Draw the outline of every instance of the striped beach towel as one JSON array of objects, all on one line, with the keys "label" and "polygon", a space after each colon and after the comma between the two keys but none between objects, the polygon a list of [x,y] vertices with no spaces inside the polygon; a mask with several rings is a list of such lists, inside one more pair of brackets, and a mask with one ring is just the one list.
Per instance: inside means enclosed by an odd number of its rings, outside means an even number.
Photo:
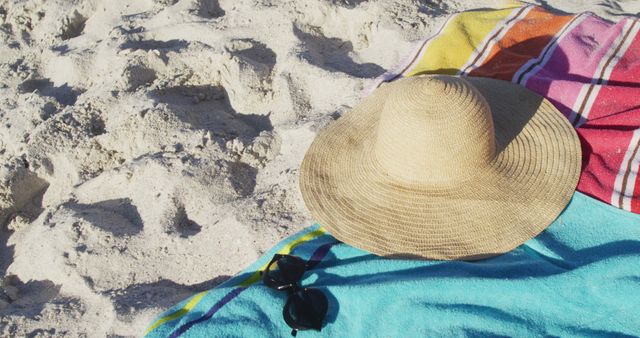
[{"label": "striped beach towel", "polygon": [[276,292],[264,285],[259,274],[276,252],[294,254],[309,262],[301,285],[321,289],[329,299],[329,311],[322,331],[303,331],[297,337],[467,337],[527,337],[531,336],[580,337],[632,337],[640,333],[640,271],[637,263],[640,259],[640,215],[626,212],[576,192],[567,208],[546,231],[507,254],[477,262],[403,260],[382,258],[338,242],[317,225],[285,240],[243,272],[216,288],[199,293],[168,310],[152,323],[147,332],[147,338],[174,337],[292,337],[282,315],[286,292]]},{"label": "striped beach towel", "polygon": [[581,140],[583,155],[582,171],[577,190],[605,202],[629,211],[640,213],[640,76],[640,24],[636,17],[627,17],[614,24],[588,12],[575,15],[559,15],[536,6],[527,6],[496,10],[480,10],[453,14],[435,35],[421,42],[402,65],[380,77],[369,90],[402,77],[434,73],[495,78],[519,84],[549,99],[574,125]]},{"label": "striped beach towel", "polygon": [[244,271],[216,288],[198,293],[167,310],[152,322],[145,333],[147,337],[289,336],[289,329],[282,319],[283,293],[270,290],[262,284],[259,273],[276,253],[293,253],[308,261],[310,269],[301,284],[321,288],[329,297],[329,314],[322,332],[301,332],[299,336],[358,336],[391,337],[415,334],[422,336],[633,336],[640,332],[640,295],[637,263],[640,256],[640,217],[593,200],[588,195],[617,207],[640,213],[640,179],[637,174],[640,160],[640,42],[637,19],[625,18],[617,23],[611,23],[592,14],[558,15],[538,7],[529,6],[495,10],[481,10],[459,13],[450,17],[436,35],[423,41],[402,65],[377,79],[372,89],[401,77],[432,73],[493,77],[523,85],[549,99],[573,123],[582,141],[584,158],[578,191],[567,208],[546,231],[509,253],[479,262],[394,260],[381,258],[339,243],[321,227],[316,225],[283,241]]}]

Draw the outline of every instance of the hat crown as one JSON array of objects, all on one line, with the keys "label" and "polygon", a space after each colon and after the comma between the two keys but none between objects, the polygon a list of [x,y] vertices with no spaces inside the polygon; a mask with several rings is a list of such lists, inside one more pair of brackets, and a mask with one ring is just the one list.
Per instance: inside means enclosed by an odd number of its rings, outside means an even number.
[{"label": "hat crown", "polygon": [[492,115],[489,105],[477,89],[463,78],[446,76],[428,75],[409,78],[389,84],[390,90],[381,112],[374,149],[377,160],[390,176],[409,183],[434,185],[455,183],[471,176],[481,168],[487,166],[495,156],[495,134]]}]

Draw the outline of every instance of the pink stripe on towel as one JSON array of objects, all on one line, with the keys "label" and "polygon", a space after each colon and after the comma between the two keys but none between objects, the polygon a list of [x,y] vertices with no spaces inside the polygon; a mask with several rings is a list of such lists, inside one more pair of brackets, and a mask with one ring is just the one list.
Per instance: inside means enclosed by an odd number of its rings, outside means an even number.
[{"label": "pink stripe on towel", "polygon": [[547,62],[535,68],[526,77],[526,87],[549,99],[567,117],[571,116],[583,87],[590,85],[598,67],[619,36],[623,26],[622,22],[614,25],[589,14],[586,14],[584,19],[579,23],[561,39]]}]

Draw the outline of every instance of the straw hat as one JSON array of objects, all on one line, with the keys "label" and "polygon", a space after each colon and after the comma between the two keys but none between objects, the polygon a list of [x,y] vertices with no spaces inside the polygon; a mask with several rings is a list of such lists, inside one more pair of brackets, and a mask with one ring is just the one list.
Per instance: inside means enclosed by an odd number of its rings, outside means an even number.
[{"label": "straw hat", "polygon": [[566,119],[549,101],[524,88],[504,81],[482,78],[464,78],[440,75],[425,75],[406,78],[384,85],[318,134],[305,156],[300,170],[300,186],[305,203],[316,220],[338,239],[346,243],[379,255],[405,258],[474,260],[501,254],[511,250],[543,231],[559,214],[568,203],[577,184],[581,163],[581,148],[576,132]]}]

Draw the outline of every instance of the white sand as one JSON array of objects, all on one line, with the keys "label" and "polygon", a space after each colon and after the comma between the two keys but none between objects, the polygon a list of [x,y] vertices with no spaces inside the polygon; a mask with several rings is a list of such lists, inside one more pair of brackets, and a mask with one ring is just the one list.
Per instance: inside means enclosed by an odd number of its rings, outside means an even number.
[{"label": "white sand", "polygon": [[[374,78],[398,62],[413,48],[415,42],[439,28],[449,13],[472,8],[501,6],[506,0],[465,1],[461,0],[193,0],[43,1],[0,1],[0,186],[0,275],[4,276],[0,302],[0,336],[137,336],[160,311],[194,293],[213,287],[248,265],[281,239],[313,223],[301,200],[297,184],[298,166],[317,130],[356,103],[361,92]],[[619,14],[640,12],[640,1],[541,1],[544,5],[570,12],[588,10],[613,19]]]}]

